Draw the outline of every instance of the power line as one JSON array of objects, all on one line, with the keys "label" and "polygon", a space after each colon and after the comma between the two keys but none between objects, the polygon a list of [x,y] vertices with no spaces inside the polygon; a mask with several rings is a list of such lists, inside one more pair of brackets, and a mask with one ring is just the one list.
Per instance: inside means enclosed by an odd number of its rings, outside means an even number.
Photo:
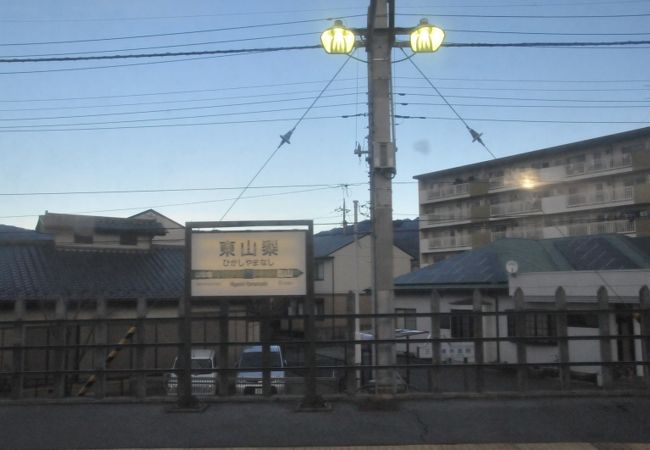
[{"label": "power line", "polygon": [[347,57],[343,63],[330,80],[323,88],[317,97],[313,101],[309,107],[305,110],[301,117],[297,120],[292,128],[288,132],[281,136],[281,141],[274,151],[268,157],[246,185],[237,198],[236,197],[222,216],[220,220],[223,221],[227,215],[263,170],[284,144],[290,144],[290,139],[292,134],[310,111],[318,100],[325,92],[347,64],[351,58]]},{"label": "power line", "polygon": [[[47,62],[68,62],[98,60],[130,59],[187,56],[195,56],[254,53],[262,53],[295,50],[320,49],[321,45],[305,45],[303,46],[293,46],[237,49],[207,50],[176,52],[125,54],[79,56],[44,57],[26,58],[19,57],[5,58],[0,59],[0,63],[24,63]],[[524,48],[547,47],[580,47],[621,46],[646,45],[650,44],[650,40],[630,40],[626,41],[605,41],[583,42],[505,42],[447,43],[441,45],[447,48],[459,48],[478,47],[482,48],[499,47],[515,47]]]},{"label": "power line", "polygon": [[560,19],[607,19],[622,18],[645,17],[650,16],[650,13],[613,14],[593,15],[498,15],[476,14],[451,14],[429,13],[400,13],[396,16],[416,16],[420,17],[424,16],[439,17],[471,18],[492,19]]},{"label": "power line", "polygon": [[[25,120],[29,121],[36,120],[47,120],[76,118],[116,116],[142,114],[163,113],[181,111],[187,111],[233,107],[278,103],[282,103],[307,100],[313,100],[313,97],[298,97],[294,98],[246,102],[235,103],[216,105],[207,105],[186,107],[158,109],[151,110],[98,113],[77,115],[59,116],[26,117],[18,118],[0,118],[0,121],[10,121]],[[233,112],[228,113],[232,115],[249,114],[263,112],[271,112],[293,110],[294,108],[283,109],[237,113]],[[353,94],[333,94],[322,97],[333,98],[348,96]],[[162,118],[160,119],[141,119],[144,120],[168,120],[176,118]],[[353,103],[338,105],[329,105],[332,106],[345,106],[353,104]]]},{"label": "power line", "polygon": [[[16,125],[8,126],[0,126],[0,131],[10,129],[37,129],[41,127],[51,127],[55,126],[59,127],[76,126],[105,125],[129,123],[157,122],[175,120],[181,120],[196,119],[214,117],[232,116],[253,115],[257,114],[281,112],[303,110],[303,107],[294,107],[290,108],[281,108],[242,112],[227,112],[221,113],[185,116],[150,118],[121,120],[117,120],[98,122],[65,123],[57,124]],[[313,108],[323,109],[324,108],[331,108],[356,105],[356,103],[344,103],[342,104],[326,105],[314,106]]]},{"label": "power line", "polygon": [[294,46],[276,47],[256,48],[238,49],[208,50],[177,52],[149,53],[133,54],[121,54],[105,55],[83,56],[55,57],[29,58],[8,58],[0,59],[0,63],[21,63],[44,62],[66,62],[98,60],[131,59],[165,57],[188,56],[222,55],[233,54],[262,53],[292,50],[300,50],[321,48],[320,45],[309,45],[307,46]]},{"label": "power line", "polygon": [[451,110],[458,119],[463,123],[470,134],[472,138],[472,142],[477,142],[482,145],[489,154],[495,159],[497,159],[496,155],[489,149],[482,139],[482,133],[479,133],[472,129],[463,118],[436,87],[426,75],[413,60],[413,59],[409,57],[403,49],[401,49],[404,54],[408,60],[439,96]]},{"label": "power line", "polygon": [[[100,22],[123,21],[163,20],[178,19],[189,19],[215,17],[233,16],[242,15],[249,16],[257,14],[265,15],[274,14],[292,14],[308,12],[331,12],[332,8],[322,8],[320,9],[284,10],[254,11],[248,11],[240,13],[234,13],[222,12],[215,14],[174,15],[172,16],[148,16],[132,17],[110,18],[78,18],[74,19],[70,18],[54,19],[0,19],[0,23],[27,23],[34,22],[39,23],[44,22],[48,23],[51,22],[55,23],[60,22]],[[332,20],[338,18],[366,17],[364,15],[358,15],[336,16],[329,18],[315,20]],[[344,8],[338,7],[337,10],[358,10],[359,8],[348,7]]]},{"label": "power line", "polygon": [[587,42],[529,42],[499,43],[483,43],[479,42],[473,43],[443,43],[442,46],[448,48],[468,48],[472,47],[479,48],[502,47],[525,48],[534,48],[538,47],[542,48],[565,47],[598,47],[617,46],[626,47],[632,45],[646,45],[650,44],[650,40],[641,40],[635,41],[629,40],[627,41],[609,41]]},{"label": "power line", "polygon": [[112,53],[129,51],[146,50],[169,48],[176,48],[189,47],[203,45],[209,45],[260,40],[264,40],[303,36],[311,36],[319,34],[318,32],[308,32],[306,33],[298,33],[278,35],[265,36],[231,39],[215,41],[208,41],[192,43],[163,45],[143,47],[136,47],[128,48],[79,52],[54,53],[42,54],[10,55],[0,56],[0,58],[13,58],[36,57],[59,56],[76,55],[93,54]]},{"label": "power line", "polygon": [[[7,43],[0,44],[0,47],[62,44],[79,43],[100,42],[121,40],[176,36],[221,32],[238,30],[253,29],[309,23],[327,21],[332,20],[328,18],[321,18],[317,19],[310,19],[262,24],[254,24],[239,26],[194,30],[190,30],[175,32],[123,36],[115,36],[102,38],[50,41],[31,42]],[[340,18],[366,17],[365,15],[352,15]]]},{"label": "power line", "polygon": [[[524,101],[555,102],[564,102],[587,103],[632,103],[630,104],[639,103],[650,103],[650,100],[618,100],[604,99],[602,100],[586,99],[556,98],[548,99],[550,98],[528,97],[512,97],[490,96],[478,96],[456,95],[447,95],[446,98],[456,98],[479,99],[501,100]],[[438,96],[433,94],[416,94],[415,95],[425,97]],[[408,94],[413,96],[414,94]]]},{"label": "power line", "polygon": [[[110,127],[94,127],[76,128],[28,129],[0,129],[0,133],[51,132],[84,131],[119,130],[129,129],[164,128],[204,126],[241,124],[258,123],[285,122],[298,120],[295,118],[275,118],[271,119],[256,119],[233,121],[211,122],[169,124],[149,125],[118,126]],[[316,116],[302,119],[305,120],[347,119],[359,116],[367,116],[367,113],[360,113],[358,114],[321,116]]]},{"label": "power line", "polygon": [[[34,108],[18,108],[0,109],[0,112],[38,111],[55,110],[88,109],[111,108],[129,106],[156,105],[165,104],[191,103],[198,102],[254,98],[275,97],[290,94],[315,94],[319,91],[307,90],[292,90],[291,92],[263,93],[244,95],[213,97],[208,97],[191,99],[169,100],[163,100],[142,102],[120,103],[106,103],[91,105],[65,106],[38,107]],[[335,88],[330,91],[344,91],[353,89],[355,88]],[[339,96],[351,96],[355,93],[349,93],[347,94],[339,94]],[[261,103],[273,102],[270,100]],[[283,101],[291,101],[286,99]]]},{"label": "power line", "polygon": [[[260,84],[225,87],[205,89],[182,90],[151,92],[112,95],[73,97],[38,98],[14,100],[0,100],[0,103],[35,102],[47,102],[77,100],[86,100],[135,97],[147,96],[170,95],[209,92],[216,92],[238,90],[248,90],[275,87],[288,87],[309,84],[322,84],[328,80],[317,80],[315,81],[308,81],[284,83]],[[352,78],[340,79],[337,81],[350,81],[355,80]],[[287,94],[285,93],[280,93],[275,95]],[[344,89],[355,89],[353,87]],[[290,92],[295,93],[295,91]]]},{"label": "power line", "polygon": [[[0,196],[43,196],[66,195],[88,195],[121,194],[150,193],[179,192],[194,192],[209,191],[232,190],[240,190],[244,187],[210,187],[188,188],[172,188],[150,189],[103,190],[81,191],[53,191],[31,192],[18,192],[0,193]],[[274,189],[297,188],[311,188],[351,186],[354,187],[366,184],[368,182],[356,182],[352,183],[341,183],[309,184],[277,185],[253,186],[248,189]],[[407,182],[413,184],[418,182]]]},{"label": "power line", "polygon": [[[546,120],[508,119],[486,118],[472,118],[467,120],[486,122],[501,122],[524,123],[538,123],[561,124],[613,124],[648,125],[650,124],[650,120],[642,121],[634,121],[626,120],[622,121],[608,120],[599,121],[591,120]],[[394,117],[401,119],[411,119],[434,120],[458,120],[457,118],[445,117],[419,116],[407,116],[397,115]]]},{"label": "power line", "polygon": [[[221,199],[205,200],[189,202],[170,203],[154,205],[129,207],[109,209],[97,210],[74,212],[69,214],[89,214],[110,212],[125,211],[142,210],[180,206],[186,206],[222,202],[235,200],[232,198],[227,198],[225,199]],[[330,186],[320,187],[310,189],[294,190],[285,192],[255,195],[243,197],[236,197],[239,199],[253,199],[289,195],[308,193],[313,192],[332,189],[339,189],[341,186]],[[38,217],[40,214],[29,214],[26,215],[0,216],[0,219]]]}]

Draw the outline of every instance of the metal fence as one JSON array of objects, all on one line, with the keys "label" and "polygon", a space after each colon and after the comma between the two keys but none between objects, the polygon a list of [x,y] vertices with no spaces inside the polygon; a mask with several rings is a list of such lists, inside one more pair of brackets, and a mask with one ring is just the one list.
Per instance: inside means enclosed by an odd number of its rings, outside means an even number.
[{"label": "metal fence", "polygon": [[[565,303],[542,309],[526,308],[516,301],[513,311],[485,312],[479,309],[439,313],[433,300],[431,313],[403,312],[383,315],[351,314],[322,315],[318,318],[346,324],[334,332],[318,334],[318,325],[309,333],[310,315],[290,315],[264,308],[262,313],[245,308],[237,315],[230,314],[226,308],[209,316],[193,315],[191,347],[206,360],[213,354],[215,367],[198,364],[190,369],[192,394],[204,398],[263,398],[271,396],[294,396],[301,398],[371,395],[388,387],[374,385],[376,370],[394,370],[394,384],[388,388],[396,395],[409,395],[508,392],[557,392],[625,390],[646,391],[650,386],[650,306],[648,300],[623,307],[610,304],[593,308],[569,309]],[[0,399],[85,397],[90,400],[111,397],[175,397],[180,390],[175,387],[184,371],[173,363],[183,346],[182,319],[177,317],[157,318],[142,314],[133,318],[105,318],[18,320],[0,322]],[[374,339],[371,333],[356,334],[355,319],[373,319],[389,317],[402,322],[408,318],[428,318],[431,327],[423,333],[401,333],[401,337],[388,340]],[[396,364],[389,366],[375,365],[375,347],[389,342],[395,344]],[[488,331],[490,323],[508,322],[507,332],[494,334]],[[554,357],[532,359],[540,348],[553,351]],[[577,343],[590,343],[591,352],[576,354]],[[578,320],[584,333],[570,333],[570,322]],[[245,353],[257,353],[255,362],[243,364]],[[611,330],[612,321],[627,326]],[[352,298],[348,298],[348,311],[353,311]],[[507,348],[513,357],[503,358]],[[500,358],[491,356],[496,348]]]}]

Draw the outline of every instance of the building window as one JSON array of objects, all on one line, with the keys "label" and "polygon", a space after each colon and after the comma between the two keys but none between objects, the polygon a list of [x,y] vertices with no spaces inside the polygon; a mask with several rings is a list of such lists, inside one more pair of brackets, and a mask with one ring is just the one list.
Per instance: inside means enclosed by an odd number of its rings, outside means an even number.
[{"label": "building window", "polygon": [[[553,314],[535,313],[529,313],[525,315],[525,337],[539,338],[525,341],[531,344],[556,345],[557,330],[556,325],[556,318]],[[508,314],[508,336],[513,337],[516,335],[515,314]]]},{"label": "building window", "polygon": [[316,262],[314,266],[314,279],[317,280],[324,280],[324,273],[325,271],[324,262]]},{"label": "building window", "polygon": [[395,311],[396,314],[405,314],[405,316],[399,317],[395,317],[395,329],[409,329],[413,330],[417,329],[417,322],[416,317],[412,316],[408,316],[408,314],[414,314],[417,312],[415,308],[396,308]]},{"label": "building window", "polygon": [[451,310],[450,322],[451,328],[451,338],[472,338],[474,335],[474,318],[472,315],[472,311],[468,310]]},{"label": "building window", "polygon": [[93,244],[94,240],[92,234],[76,233],[74,233],[74,243],[77,244]]},{"label": "building window", "polygon": [[120,245],[125,245],[134,246],[138,244],[138,238],[137,234],[133,233],[124,233],[120,235]]}]

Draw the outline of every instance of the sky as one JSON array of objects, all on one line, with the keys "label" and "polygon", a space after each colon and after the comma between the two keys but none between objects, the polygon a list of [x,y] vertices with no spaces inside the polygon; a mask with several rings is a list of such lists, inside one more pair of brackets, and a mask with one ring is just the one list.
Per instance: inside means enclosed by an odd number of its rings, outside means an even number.
[{"label": "sky", "polygon": [[[367,164],[353,153],[356,146],[367,149],[367,54],[361,47],[350,58],[315,49],[286,48],[318,45],[320,33],[339,17],[349,27],[365,28],[368,0],[297,1],[101,0],[4,0],[0,8],[0,223],[34,229],[39,215],[48,212],[128,217],[151,207],[178,222],[232,220],[313,220],[317,231],[341,225],[343,201],[350,210],[354,199],[364,206],[369,200]],[[469,126],[482,134],[490,153],[502,157],[650,125],[650,44],[613,46],[547,47],[444,47],[434,54],[417,54],[408,60],[402,51],[394,49],[393,80],[397,166],[393,199],[395,219],[416,218],[419,212],[416,175],[491,159],[489,151],[472,140],[465,126],[415,68],[415,63]],[[396,26],[413,27],[424,17],[446,31],[446,44],[650,41],[650,0],[396,0]],[[118,55],[134,56],[119,59],[15,62],[54,56],[67,58]],[[232,53],[146,57],[142,54],[236,50]],[[281,136],[297,125],[290,142],[275,152]]]}]

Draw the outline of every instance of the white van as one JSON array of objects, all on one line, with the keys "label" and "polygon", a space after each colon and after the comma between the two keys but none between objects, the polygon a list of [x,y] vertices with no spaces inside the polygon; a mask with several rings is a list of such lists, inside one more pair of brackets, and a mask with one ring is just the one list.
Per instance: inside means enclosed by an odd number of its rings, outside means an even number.
[{"label": "white van", "polygon": [[[218,387],[218,373],[216,370],[218,366],[216,354],[214,350],[202,349],[192,349],[191,353],[192,385],[192,395],[216,395]],[[167,374],[165,386],[168,395],[178,395],[178,372]],[[179,370],[179,360],[176,356],[172,367]]]},{"label": "white van", "polygon": [[[252,346],[244,349],[241,355],[237,366],[239,370],[236,377],[236,391],[238,394],[251,395],[259,395],[263,394],[262,380],[263,376],[262,368],[262,346]],[[270,345],[270,362],[271,394],[283,394],[285,391],[285,372],[286,362],[283,358],[281,349],[279,345]]]}]

